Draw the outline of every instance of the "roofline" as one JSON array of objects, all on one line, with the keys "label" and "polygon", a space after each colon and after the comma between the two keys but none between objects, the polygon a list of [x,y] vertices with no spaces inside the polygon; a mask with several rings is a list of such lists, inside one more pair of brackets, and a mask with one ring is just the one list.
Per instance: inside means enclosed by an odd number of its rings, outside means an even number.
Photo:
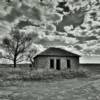
[{"label": "roofline", "polygon": [[34,59],[38,57],[42,57],[40,56],[45,57],[53,57],[51,56],[56,57],[81,57],[79,56],[67,56],[55,55],[38,55],[32,58],[34,58]]},{"label": "roofline", "polygon": [[44,52],[49,49],[52,48],[63,50],[73,54],[74,55],[76,56],[68,56],[71,57],[81,57],[81,55],[76,54],[72,52],[62,49],[64,48],[54,47],[50,47],[46,49],[35,56],[32,58],[36,58],[38,56],[46,56],[44,57],[50,56],[48,57],[53,56],[64,57],[68,57],[65,55],[66,56],[56,55],[39,55],[43,52]]}]

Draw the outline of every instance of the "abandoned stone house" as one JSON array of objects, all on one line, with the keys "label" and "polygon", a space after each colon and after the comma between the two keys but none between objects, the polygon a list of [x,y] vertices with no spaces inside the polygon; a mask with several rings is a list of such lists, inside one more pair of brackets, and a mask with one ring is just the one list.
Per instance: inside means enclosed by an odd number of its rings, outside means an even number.
[{"label": "abandoned stone house", "polygon": [[75,54],[73,53],[60,48],[51,47],[42,52],[38,54],[34,57],[34,66],[38,68],[49,69],[53,69],[57,70],[68,69],[77,70],[79,66],[79,57],[81,57],[77,54]]}]

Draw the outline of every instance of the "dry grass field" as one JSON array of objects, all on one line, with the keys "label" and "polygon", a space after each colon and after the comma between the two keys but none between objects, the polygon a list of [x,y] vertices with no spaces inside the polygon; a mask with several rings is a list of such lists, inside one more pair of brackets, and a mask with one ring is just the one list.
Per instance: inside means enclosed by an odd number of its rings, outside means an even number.
[{"label": "dry grass field", "polygon": [[[16,77],[19,73],[19,69],[16,69],[16,71],[12,68],[0,68],[0,100],[100,100],[100,76],[98,75],[94,77],[90,78],[83,78],[65,79],[60,80],[42,81],[36,81],[30,80],[26,81],[22,80],[7,80],[10,79],[12,77]],[[24,69],[22,70],[25,75],[26,71]],[[29,69],[26,70],[30,73]]]}]

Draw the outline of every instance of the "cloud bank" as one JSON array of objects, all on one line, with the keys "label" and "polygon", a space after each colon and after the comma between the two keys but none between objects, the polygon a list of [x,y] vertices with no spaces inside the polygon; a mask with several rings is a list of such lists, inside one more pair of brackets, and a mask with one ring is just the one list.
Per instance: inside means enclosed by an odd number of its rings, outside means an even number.
[{"label": "cloud bank", "polygon": [[34,35],[33,40],[34,38],[34,43],[32,44],[40,45],[46,48],[50,46],[60,46],[73,49],[73,51],[80,52],[85,55],[91,54],[100,55],[100,8],[100,4],[98,0],[88,0],[90,1],[84,0],[69,0],[64,3],[62,4],[64,5],[60,5],[63,0],[43,0],[43,2],[40,2],[40,0],[22,0],[22,2],[21,2],[18,0],[11,0],[11,2],[9,3],[3,0],[0,0],[0,40],[9,33],[11,29],[14,25],[18,25],[19,29],[28,33],[33,33]]}]

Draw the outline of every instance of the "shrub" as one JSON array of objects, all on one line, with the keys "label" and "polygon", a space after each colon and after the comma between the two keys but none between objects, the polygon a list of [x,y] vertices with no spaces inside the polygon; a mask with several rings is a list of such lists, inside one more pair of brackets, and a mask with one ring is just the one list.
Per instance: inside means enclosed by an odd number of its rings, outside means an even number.
[{"label": "shrub", "polygon": [[79,78],[77,77],[82,78],[90,77],[89,76],[90,74],[88,70],[84,69],[86,70],[82,69],[77,70],[79,71],[74,71],[70,70],[72,71],[64,70],[59,71],[55,70],[39,70],[31,73],[31,79],[34,80],[42,80],[55,79],[66,79]]},{"label": "shrub", "polygon": [[82,78],[86,77],[90,77],[91,74],[88,69],[84,68],[81,68],[77,71],[76,76],[77,77],[82,77],[80,78],[84,77]]},{"label": "shrub", "polygon": [[[39,80],[37,81],[42,80],[53,80],[66,79],[79,78],[77,77],[81,78],[85,78],[89,76],[90,74],[88,71],[88,70],[80,68],[78,71],[70,70],[63,70],[59,71],[55,70],[48,70],[44,69],[46,70],[41,69],[35,70],[29,71],[31,70],[27,70],[21,71],[23,70],[18,70],[18,69],[13,72],[9,78],[11,81],[11,79],[14,80]],[[15,71],[15,75],[14,73]]]}]

